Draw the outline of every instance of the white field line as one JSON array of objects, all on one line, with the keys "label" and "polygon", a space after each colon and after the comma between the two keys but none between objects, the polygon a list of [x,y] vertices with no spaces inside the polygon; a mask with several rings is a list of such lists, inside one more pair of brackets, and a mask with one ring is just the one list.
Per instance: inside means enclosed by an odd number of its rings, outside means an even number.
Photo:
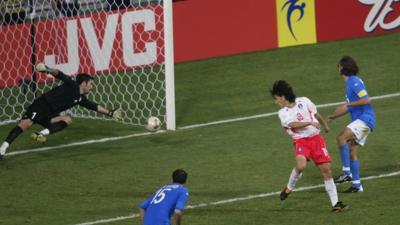
[{"label": "white field line", "polygon": [[[100,143],[119,140],[135,137],[151,135],[157,133],[163,133],[167,131],[162,130],[157,132],[151,133],[152,132],[139,133],[130,135],[114,137],[98,139],[72,143],[55,146],[38,148],[32,149],[22,150],[6,153],[6,156],[26,154],[30,153],[47,151],[55,149],[59,149],[90,144],[96,143]],[[224,120],[217,121],[206,123],[184,126],[177,129],[182,130],[203,127],[220,124],[229,123],[247,120],[260,118],[273,116],[278,114],[276,112],[269,113],[261,114],[250,116]],[[389,98],[400,96],[400,92],[396,93],[378,96],[372,97],[369,99],[374,100]],[[323,108],[340,105],[345,102],[335,102],[337,103],[332,103],[317,105],[317,108]]]},{"label": "white field line", "polygon": [[[202,127],[219,124],[228,123],[246,120],[273,116],[273,115],[277,115],[278,112],[273,112],[271,113],[261,114],[245,117],[235,118],[231,119],[223,120],[207,123],[191,125],[190,125],[178,128],[180,129],[188,129]],[[400,96],[400,93],[395,93],[391,94],[384,95],[372,97],[371,96],[370,100],[375,100]],[[345,103],[343,102],[335,102],[337,103],[332,103],[317,105],[317,108],[323,108],[335,106]]]},{"label": "white field line", "polygon": [[46,151],[50,150],[57,149],[65,148],[75,146],[85,145],[89,144],[106,142],[124,139],[128,139],[128,138],[144,136],[151,135],[157,133],[162,133],[167,132],[164,130],[160,130],[156,132],[151,132],[139,133],[130,135],[122,136],[107,138],[98,139],[72,143],[68,144],[59,145],[55,146],[38,148],[25,150],[16,151],[4,154],[7,156],[24,154],[38,152]]},{"label": "white field line", "polygon": [[[210,206],[219,205],[236,202],[254,199],[258,198],[262,198],[272,196],[279,195],[280,191],[277,192],[263,193],[262,194],[252,195],[241,197],[222,200],[214,202],[197,204],[198,205],[189,205],[185,208],[187,209],[193,209],[205,207]],[[131,215],[112,218],[83,223],[77,224],[75,225],[88,225],[99,224],[118,221],[123,220],[139,217],[139,214],[131,214]],[[383,178],[388,177],[396,176],[400,175],[400,171],[399,171],[391,173],[385,174],[384,174],[362,178],[361,180],[370,180]],[[324,184],[318,184],[320,185],[315,185],[304,187],[297,188],[293,191],[297,192],[319,188],[324,187]]]}]

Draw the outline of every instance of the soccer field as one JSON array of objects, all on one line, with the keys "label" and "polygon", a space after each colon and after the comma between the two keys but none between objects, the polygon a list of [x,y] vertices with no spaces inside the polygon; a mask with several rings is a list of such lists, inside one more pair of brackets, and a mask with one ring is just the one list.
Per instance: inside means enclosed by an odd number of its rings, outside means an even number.
[{"label": "soccer field", "polygon": [[[28,131],[17,139],[10,150],[11,154],[29,150],[23,154],[10,155],[0,162],[0,224],[10,225],[33,224],[65,225],[82,224],[141,224],[137,215],[139,204],[158,187],[170,181],[170,173],[177,168],[184,168],[189,174],[187,187],[192,191],[188,207],[183,218],[183,224],[200,225],[211,225],[324,224],[397,225],[400,220],[400,207],[397,203],[400,186],[400,153],[399,149],[400,120],[397,116],[400,111],[400,95],[371,101],[377,116],[377,128],[369,137],[360,153],[361,177],[382,176],[364,181],[364,193],[350,194],[338,196],[351,207],[345,212],[338,214],[331,213],[329,200],[323,188],[319,186],[323,180],[316,167],[311,162],[296,187],[310,188],[293,194],[282,203],[277,194],[285,186],[294,163],[293,150],[290,139],[282,130],[277,115],[241,119],[278,111],[268,91],[275,80],[284,79],[291,83],[298,96],[308,96],[318,105],[343,101],[344,95],[344,81],[338,73],[336,64],[342,55],[351,55],[357,60],[361,69],[360,76],[366,83],[370,96],[381,96],[400,92],[400,33],[382,36],[280,49],[185,63],[176,65],[176,91],[177,131],[143,135],[144,128],[118,124],[114,122],[76,119],[69,129],[49,137],[48,142],[44,146],[31,142]],[[350,120],[347,116],[331,124],[332,131],[325,135],[330,153],[334,159],[333,164],[335,176],[340,172],[340,162],[335,140],[336,136]],[[5,138],[12,125],[0,126],[0,137]],[[318,109],[323,116],[335,110],[333,106]],[[350,184],[338,185],[338,191],[345,190]],[[231,122],[213,124],[208,123],[232,119]],[[209,124],[191,129],[188,125]],[[28,152],[40,148],[42,152]],[[112,137],[116,140],[105,140]]]}]

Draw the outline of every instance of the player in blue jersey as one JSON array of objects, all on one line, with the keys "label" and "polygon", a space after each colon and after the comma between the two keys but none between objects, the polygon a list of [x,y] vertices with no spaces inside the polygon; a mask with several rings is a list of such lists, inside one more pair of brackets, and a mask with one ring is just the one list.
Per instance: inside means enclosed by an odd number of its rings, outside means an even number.
[{"label": "player in blue jersey", "polygon": [[340,151],[340,155],[342,163],[342,172],[340,176],[335,179],[335,183],[341,183],[349,181],[352,181],[353,185],[347,190],[345,192],[350,193],[363,191],[363,187],[360,181],[358,154],[359,149],[365,144],[367,137],[375,127],[375,117],[365,85],[361,79],[357,76],[359,69],[354,59],[348,56],[344,56],[339,62],[339,70],[346,84],[346,103],[338,106],[333,114],[327,117],[329,122],[350,112],[351,120],[352,122],[346,126],[344,130],[338,135],[337,140]]},{"label": "player in blue jersey", "polygon": [[181,219],[183,215],[183,211],[189,197],[189,190],[185,186],[187,178],[187,173],[182,169],[178,169],[173,172],[172,177],[173,183],[166,185],[162,187],[158,190],[151,196],[144,201],[140,206],[140,214],[143,225],[170,225],[170,219],[173,214],[175,214],[175,225],[181,225]]}]

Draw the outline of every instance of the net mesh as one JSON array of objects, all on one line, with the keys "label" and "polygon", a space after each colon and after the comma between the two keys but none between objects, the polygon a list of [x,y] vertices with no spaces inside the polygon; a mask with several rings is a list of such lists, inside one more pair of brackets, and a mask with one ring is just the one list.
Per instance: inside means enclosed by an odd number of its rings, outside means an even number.
[{"label": "net mesh", "polygon": [[[6,0],[1,2],[0,51],[1,60],[0,65],[0,125],[16,121],[21,117],[26,107],[32,103],[34,99],[60,83],[56,80],[34,71],[35,64],[43,62],[50,67],[58,69],[69,75],[73,76],[79,73],[87,73],[95,76],[94,89],[88,94],[88,98],[110,109],[121,108],[124,112],[124,123],[136,125],[143,125],[148,116],[158,116],[163,123],[165,119],[165,77],[163,24],[162,0],[21,0]],[[64,113],[70,114],[75,117],[95,119],[109,119],[102,115],[78,106]]]}]

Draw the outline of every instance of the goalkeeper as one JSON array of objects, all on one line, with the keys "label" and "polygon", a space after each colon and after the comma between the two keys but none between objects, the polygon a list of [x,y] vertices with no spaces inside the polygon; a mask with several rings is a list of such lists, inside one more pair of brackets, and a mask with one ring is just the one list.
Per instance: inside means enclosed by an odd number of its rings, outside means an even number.
[{"label": "goalkeeper", "polygon": [[45,129],[39,132],[35,132],[31,136],[34,140],[40,143],[44,143],[46,140],[46,136],[55,133],[64,129],[72,123],[72,119],[70,115],[60,115],[60,113],[73,107],[79,105],[91,110],[107,115],[107,116],[116,120],[122,120],[122,112],[119,110],[109,110],[87,99],[86,95],[93,89],[93,77],[87,74],[78,74],[75,81],[57,69],[52,69],[41,63],[36,66],[36,71],[40,72],[44,72],[62,81],[62,84],[45,93],[39,97],[29,106],[16,127],[11,130],[0,148],[0,159],[4,156],[9,146],[19,135],[29,128],[35,123],[42,125]]}]

